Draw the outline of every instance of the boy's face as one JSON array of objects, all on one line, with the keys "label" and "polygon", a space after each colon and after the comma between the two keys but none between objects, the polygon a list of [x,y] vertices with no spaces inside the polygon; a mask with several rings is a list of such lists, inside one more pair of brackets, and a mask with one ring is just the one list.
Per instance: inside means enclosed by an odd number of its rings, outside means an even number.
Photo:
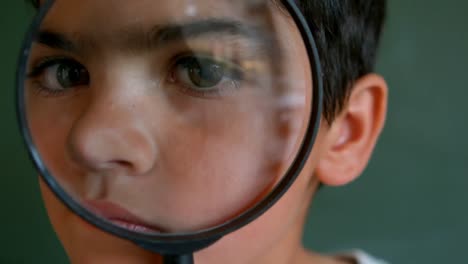
[{"label": "boy's face", "polygon": [[[43,36],[32,48],[27,96],[27,111],[33,138],[46,164],[63,186],[86,206],[117,224],[142,231],[178,232],[199,230],[219,224],[235,215],[262,197],[283,175],[300,143],[309,117],[312,84],[307,55],[300,36],[293,22],[283,11],[270,6],[267,12],[252,9],[247,12],[243,1],[176,0],[168,1],[144,0],[97,1],[93,0],[63,1],[57,0],[42,26]],[[291,190],[267,213],[247,227],[229,236],[199,256],[207,261],[232,255],[234,263],[243,263],[277,242],[280,236],[300,225],[300,219],[311,193],[310,177],[321,146],[319,141],[311,156],[311,160]],[[42,188],[51,220],[70,257],[78,263],[128,262],[150,260],[150,256],[132,245],[92,228],[66,209],[55,199],[47,188]],[[254,23],[260,32],[273,32],[279,43],[275,45],[256,34],[240,33],[230,25],[217,25],[229,28],[218,34],[200,33],[207,25],[184,31],[184,39],[170,26],[192,24],[207,18]],[[139,227],[127,219],[113,219],[105,209],[116,205],[139,219]],[[167,43],[152,43],[147,33],[166,32],[158,37]],[[255,246],[248,242],[255,238]]]}]

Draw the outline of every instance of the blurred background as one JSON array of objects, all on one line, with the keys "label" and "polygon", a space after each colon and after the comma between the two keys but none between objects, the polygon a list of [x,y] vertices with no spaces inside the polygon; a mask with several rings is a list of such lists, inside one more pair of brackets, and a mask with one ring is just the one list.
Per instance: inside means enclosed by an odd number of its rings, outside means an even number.
[{"label": "blurred background", "polygon": [[[468,86],[465,80],[468,60],[467,2],[454,0],[439,1],[431,0],[390,0],[388,21],[382,43],[377,71],[387,78],[390,89],[389,113],[386,128],[368,168],[359,180],[346,187],[321,189],[312,206],[304,240],[309,248],[323,252],[341,252],[357,248],[365,250],[392,263],[465,263],[464,249],[468,242],[468,207],[464,206],[468,193],[465,189],[468,185],[468,130],[467,113]],[[66,257],[49,224],[40,196],[35,172],[28,158],[17,128],[14,104],[14,77],[17,58],[22,38],[33,11],[22,1],[2,1],[0,56],[0,115],[3,120],[0,136],[0,163],[3,168],[0,201],[4,211],[0,213],[0,222],[3,228],[0,238],[0,263],[67,263]]]}]

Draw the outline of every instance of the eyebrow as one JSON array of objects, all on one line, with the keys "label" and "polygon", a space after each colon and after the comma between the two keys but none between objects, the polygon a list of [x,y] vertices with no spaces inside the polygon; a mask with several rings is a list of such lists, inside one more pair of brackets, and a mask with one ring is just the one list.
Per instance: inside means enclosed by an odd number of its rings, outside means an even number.
[{"label": "eyebrow", "polygon": [[[258,28],[238,21],[221,19],[208,19],[204,20],[199,20],[183,24],[173,24],[157,25],[151,28],[151,30],[146,32],[136,27],[123,30],[117,33],[118,41],[123,43],[122,48],[129,50],[142,50],[146,49],[150,50],[160,46],[170,44],[171,42],[182,41],[186,39],[199,37],[207,35],[219,34],[233,36],[241,36],[253,41],[268,43],[266,39],[263,39],[261,32]],[[36,37],[36,42],[53,48],[73,53],[80,53],[87,49],[91,49],[97,45],[97,40],[93,37],[87,37],[77,34],[70,36],[50,30],[41,30]]]}]

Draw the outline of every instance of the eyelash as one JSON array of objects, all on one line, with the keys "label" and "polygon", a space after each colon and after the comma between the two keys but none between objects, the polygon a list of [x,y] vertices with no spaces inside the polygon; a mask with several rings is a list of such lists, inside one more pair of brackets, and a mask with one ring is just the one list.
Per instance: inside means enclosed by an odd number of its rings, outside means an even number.
[{"label": "eyelash", "polygon": [[[179,81],[178,84],[182,87],[178,88],[183,90],[181,91],[192,96],[204,98],[214,98],[220,96],[226,95],[234,91],[232,90],[240,88],[242,82],[245,81],[245,73],[240,65],[236,62],[228,62],[224,60],[220,60],[215,58],[216,57],[209,53],[195,53],[191,52],[189,53],[183,53],[174,57],[171,61],[173,61],[168,70],[169,74],[169,82],[173,83],[177,82],[174,77],[177,67],[187,67],[187,65],[194,61],[208,61],[220,66],[224,68],[223,74],[224,74],[223,78],[231,78],[233,87],[229,88],[229,87],[220,88],[207,91],[196,91],[196,89],[188,87]],[[217,84],[217,86],[221,84]]]},{"label": "eyelash", "polygon": [[40,79],[44,72],[54,66],[57,66],[67,64],[71,64],[78,65],[86,69],[83,65],[74,59],[69,57],[61,56],[48,56],[38,60],[34,65],[31,70],[27,75],[27,78],[32,80],[32,83],[37,93],[45,97],[58,97],[64,95],[69,89],[58,90],[54,90],[46,87]]},{"label": "eyelash", "polygon": [[[206,53],[183,53],[174,57],[169,61],[173,62],[169,64],[168,73],[166,78],[170,83],[179,85],[178,89],[189,95],[202,98],[213,98],[229,94],[240,87],[245,75],[241,66],[235,62],[228,62],[216,59],[212,54]],[[28,74],[27,77],[32,80],[34,87],[39,94],[45,97],[56,97],[64,95],[70,90],[73,91],[78,88],[77,86],[69,87],[62,89],[52,89],[43,84],[44,80],[39,79],[52,67],[67,64],[80,67],[86,70],[86,67],[81,64],[73,58],[62,56],[49,56],[39,59]],[[207,62],[221,67],[223,71],[221,80],[213,86],[218,88],[210,88],[204,91],[197,89],[183,83],[177,75],[177,70],[182,68],[186,71],[189,71],[190,64],[194,62]],[[229,77],[228,81],[224,80]],[[207,66],[198,64],[200,66]],[[223,85],[225,87],[219,87]]]}]

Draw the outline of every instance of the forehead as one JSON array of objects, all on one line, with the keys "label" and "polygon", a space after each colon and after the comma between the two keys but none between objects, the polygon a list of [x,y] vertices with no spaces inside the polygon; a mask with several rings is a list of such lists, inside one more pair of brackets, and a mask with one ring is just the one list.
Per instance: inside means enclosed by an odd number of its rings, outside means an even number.
[{"label": "forehead", "polygon": [[92,30],[96,31],[102,28],[110,29],[116,27],[128,26],[133,25],[141,27],[153,24],[180,23],[203,18],[222,18],[241,21],[248,23],[264,23],[271,15],[271,7],[268,0],[245,0],[241,1],[223,0],[129,0],[56,0],[47,15],[44,21],[44,26],[52,26],[59,27],[61,25],[68,30],[78,29],[83,30]]},{"label": "forehead", "polygon": [[153,42],[169,38],[182,40],[212,33],[212,42],[216,42],[217,38],[224,35],[248,36],[249,40],[267,47],[269,43],[277,43],[283,39],[291,41],[292,37],[287,37],[291,29],[283,22],[288,20],[283,11],[270,0],[131,0],[55,0],[42,23],[41,31],[57,33],[81,48],[96,53],[100,48],[123,47],[128,50],[142,50],[146,47],[154,47]]}]

